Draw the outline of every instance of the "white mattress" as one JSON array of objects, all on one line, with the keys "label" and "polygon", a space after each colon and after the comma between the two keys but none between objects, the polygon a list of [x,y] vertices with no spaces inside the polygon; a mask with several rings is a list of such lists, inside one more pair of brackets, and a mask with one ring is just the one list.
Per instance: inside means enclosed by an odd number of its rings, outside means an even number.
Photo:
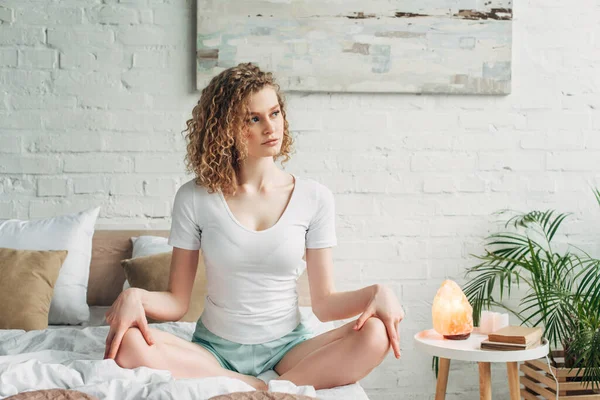
[{"label": "white mattress", "polygon": [[[158,370],[142,367],[134,370],[122,369],[112,360],[103,360],[105,338],[109,330],[103,316],[109,307],[91,307],[91,317],[89,323],[79,326],[67,326],[55,325],[43,330],[26,332],[22,330],[0,330],[0,399],[25,391],[54,388],[75,389],[103,399],[207,399],[213,396],[238,391],[253,390],[250,386],[241,381],[223,377],[192,379],[173,379],[168,371]],[[316,392],[317,398],[326,400],[341,399],[369,400],[361,385],[355,384]],[[154,328],[169,332],[190,341],[195,325],[191,322],[168,322],[150,325]],[[301,308],[303,319],[315,332],[320,333],[331,329],[333,324],[321,324],[308,308]],[[277,376],[274,371],[268,371],[260,377],[266,380]],[[303,393],[301,388],[290,388],[289,392]]]}]

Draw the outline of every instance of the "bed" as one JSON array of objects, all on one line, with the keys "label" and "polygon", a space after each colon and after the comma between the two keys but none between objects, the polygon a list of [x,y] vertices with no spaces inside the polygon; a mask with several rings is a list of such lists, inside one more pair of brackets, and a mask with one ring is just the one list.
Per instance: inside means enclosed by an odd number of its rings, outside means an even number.
[{"label": "bed", "polygon": [[[132,370],[122,369],[112,360],[103,360],[105,339],[109,329],[103,316],[121,291],[126,278],[119,261],[131,257],[131,236],[147,235],[167,237],[169,232],[162,230],[125,231],[99,230],[94,233],[92,244],[92,257],[87,297],[91,314],[90,321],[81,325],[50,325],[47,329],[30,331],[18,330],[0,330],[0,399],[23,392],[45,389],[60,388],[75,390],[103,399],[204,399],[228,393],[250,391],[251,387],[241,381],[224,377],[174,380],[168,371],[158,370],[143,367]],[[293,385],[284,386],[281,380],[270,384],[270,390],[315,396],[320,399],[346,399],[369,400],[360,383],[315,392],[313,387],[297,388]],[[335,328],[332,323],[322,324],[311,311],[307,280],[304,275],[299,281],[298,290],[303,319],[317,334]],[[171,333],[187,340],[192,338],[195,322],[164,322],[150,324],[154,328]],[[274,371],[268,371],[259,376],[268,382],[277,375]]]}]

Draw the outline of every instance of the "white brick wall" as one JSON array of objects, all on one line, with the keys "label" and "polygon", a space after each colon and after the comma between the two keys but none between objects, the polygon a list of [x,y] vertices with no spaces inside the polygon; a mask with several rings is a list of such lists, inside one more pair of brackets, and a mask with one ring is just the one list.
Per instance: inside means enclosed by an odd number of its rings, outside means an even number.
[{"label": "white brick wall", "polygon": [[[414,350],[412,334],[431,325],[429,303],[445,276],[461,281],[464,268],[475,262],[468,254],[481,252],[481,238],[495,228],[490,213],[499,209],[555,208],[576,214],[567,229],[569,240],[600,256],[599,211],[589,187],[600,186],[600,48],[600,0],[588,0],[580,8],[563,1],[522,0],[514,4],[513,93],[507,96],[438,96],[386,94],[287,94],[290,123],[296,137],[297,154],[286,167],[294,173],[320,180],[334,191],[337,205],[339,246],[335,249],[337,287],[346,290],[378,282],[388,283],[398,294],[408,313],[402,325],[402,360],[389,358],[362,383],[374,400],[433,398],[434,377],[430,370],[430,358]],[[168,228],[173,194],[189,177],[183,173],[184,142],[180,133],[200,93],[194,89],[195,2],[190,0],[76,0],[55,2],[4,0],[0,4],[0,218],[39,218],[101,205],[98,228]],[[478,399],[476,365],[453,362],[447,399]],[[494,366],[494,395],[506,399],[505,370]]]}]

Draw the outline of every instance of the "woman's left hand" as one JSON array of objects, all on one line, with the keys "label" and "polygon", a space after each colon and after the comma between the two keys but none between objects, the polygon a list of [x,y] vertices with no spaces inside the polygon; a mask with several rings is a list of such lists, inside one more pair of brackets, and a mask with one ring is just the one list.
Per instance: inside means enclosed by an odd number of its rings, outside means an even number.
[{"label": "woman's left hand", "polygon": [[386,328],[390,342],[395,354],[396,358],[400,358],[400,349],[399,340],[400,338],[398,325],[404,318],[405,314],[397,298],[391,289],[383,285],[376,285],[375,293],[366,309],[357,320],[354,329],[359,331],[365,322],[371,317],[377,317],[383,322]]}]

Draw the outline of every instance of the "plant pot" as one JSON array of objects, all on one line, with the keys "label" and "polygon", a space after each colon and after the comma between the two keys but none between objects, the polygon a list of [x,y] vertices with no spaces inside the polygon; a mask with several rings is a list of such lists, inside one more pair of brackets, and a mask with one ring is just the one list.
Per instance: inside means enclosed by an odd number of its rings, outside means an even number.
[{"label": "plant pot", "polygon": [[[527,361],[520,366],[520,370],[525,374],[520,376],[520,382],[522,386],[521,393],[521,397],[526,400],[534,400],[545,399],[552,400],[556,399],[557,386],[555,381],[550,372],[550,368],[559,382],[558,391],[561,400],[571,399],[592,400],[600,400],[600,391],[591,389],[591,385],[586,385],[581,378],[583,371],[580,372],[576,369],[564,368],[564,351],[553,351],[552,354],[558,365],[549,368],[546,359]],[[580,376],[575,376],[579,373]]]}]

